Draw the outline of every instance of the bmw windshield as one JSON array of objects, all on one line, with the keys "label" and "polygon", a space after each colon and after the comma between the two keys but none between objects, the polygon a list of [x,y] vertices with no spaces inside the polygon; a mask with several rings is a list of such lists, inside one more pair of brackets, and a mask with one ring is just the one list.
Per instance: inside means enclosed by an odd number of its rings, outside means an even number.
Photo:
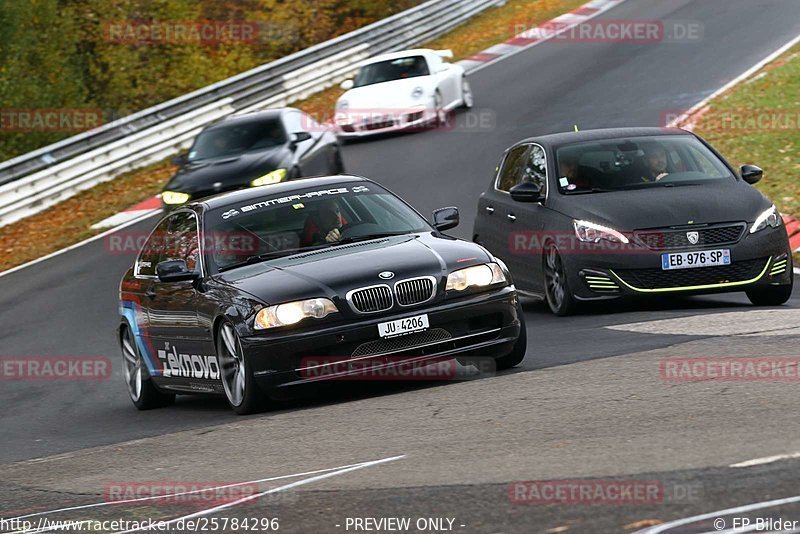
[{"label": "bmw windshield", "polygon": [[215,238],[212,255],[214,262],[221,271],[246,264],[349,243],[383,237],[428,231],[433,231],[429,223],[402,201],[374,184],[367,182],[363,184],[338,186],[322,190],[306,190],[269,196],[267,185],[262,199],[249,201],[244,205],[231,205],[208,212],[205,231],[210,235],[226,237],[222,239]]},{"label": "bmw windshield", "polygon": [[280,120],[272,119],[242,123],[234,123],[227,125],[219,125],[204,131],[198,136],[188,155],[188,161],[194,161],[235,156],[245,153],[279,146],[287,142],[286,134]]},{"label": "bmw windshield", "polygon": [[594,193],[654,187],[693,185],[716,181],[734,181],[735,177],[721,160],[702,143],[692,136],[664,136],[623,138],[568,145],[558,148],[556,152],[559,190],[565,194]]}]

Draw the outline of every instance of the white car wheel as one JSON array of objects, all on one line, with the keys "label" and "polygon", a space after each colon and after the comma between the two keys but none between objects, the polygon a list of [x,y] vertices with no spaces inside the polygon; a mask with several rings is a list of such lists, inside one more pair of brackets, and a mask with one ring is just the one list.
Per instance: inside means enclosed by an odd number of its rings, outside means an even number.
[{"label": "white car wheel", "polygon": [[466,77],[462,77],[461,87],[462,103],[462,107],[468,109],[472,108],[474,104],[474,100],[470,84],[467,80]]}]

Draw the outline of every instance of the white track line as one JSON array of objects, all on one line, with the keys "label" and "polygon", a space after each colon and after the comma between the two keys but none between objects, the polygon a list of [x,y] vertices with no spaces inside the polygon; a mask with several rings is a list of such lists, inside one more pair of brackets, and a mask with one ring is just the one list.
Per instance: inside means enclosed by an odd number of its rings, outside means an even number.
[{"label": "white track line", "polygon": [[33,265],[40,263],[97,240],[114,233],[124,228],[135,224],[162,212],[160,210],[155,213],[147,213],[142,216],[127,222],[123,224],[87,239],[37,259],[2,272],[0,272],[0,277],[7,275]]},{"label": "white track line", "polygon": [[155,500],[168,499],[185,495],[209,492],[234,487],[252,484],[256,484],[285,479],[318,474],[348,468],[355,467],[363,465],[363,463],[353,464],[299,473],[272,477],[256,480],[200,489],[181,493],[177,493],[132,499],[107,502],[103,502],[44,511],[12,518],[5,519],[8,521],[20,520],[43,516],[57,513],[95,508],[115,505],[137,503]]},{"label": "white track line", "polygon": [[762,509],[800,502],[800,495],[792,497],[757,503],[731,508],[694,516],[661,524],[657,526],[637,531],[635,534],[657,534],[676,527],[687,525],[708,519],[713,519],[734,514],[739,514]]},{"label": "white track line", "polygon": [[793,459],[800,458],[800,452],[797,453],[778,455],[754,459],[733,464],[728,467],[735,468],[739,468],[763,465],[787,459]]},{"label": "white track line", "polygon": [[[222,511],[247,502],[252,501],[267,495],[276,493],[329,478],[350,472],[370,467],[404,458],[405,454],[393,457],[372,461],[309,478],[300,480],[295,482],[243,498],[236,501],[204,510],[191,514],[160,523],[159,531],[161,526],[166,527],[180,521],[184,521],[208,515]],[[127,534],[140,531],[141,529],[135,530],[121,531],[113,534]]]},{"label": "white track line", "polygon": [[683,114],[670,122],[669,126],[675,126],[687,120],[695,113],[707,105],[712,100],[716,98],[750,77],[765,66],[773,61],[800,42],[800,34],[774,52],[773,52],[743,73],[728,83],[708,97],[699,102]]}]

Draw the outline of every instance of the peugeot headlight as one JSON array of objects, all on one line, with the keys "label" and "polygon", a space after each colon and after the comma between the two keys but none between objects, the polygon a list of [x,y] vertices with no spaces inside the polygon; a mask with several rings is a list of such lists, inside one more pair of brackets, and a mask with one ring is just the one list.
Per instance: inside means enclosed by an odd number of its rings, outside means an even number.
[{"label": "peugeot headlight", "polygon": [[186,193],[170,191],[162,191],[161,198],[164,203],[168,205],[177,205],[186,203],[189,199],[190,195]]},{"label": "peugeot headlight", "polygon": [[621,243],[625,244],[629,243],[629,239],[624,235],[618,231],[611,228],[586,221],[580,220],[574,220],[573,224],[576,235],[580,241],[596,243],[604,239],[613,242]]},{"label": "peugeot headlight", "polygon": [[284,168],[279,168],[263,176],[251,181],[250,186],[260,186],[278,183],[282,181],[285,177],[288,171]]},{"label": "peugeot headlight", "polygon": [[496,263],[486,263],[488,264],[477,265],[454,271],[448,275],[446,287],[446,291],[462,291],[472,287],[485,287],[508,282],[501,267]]},{"label": "peugeot headlight", "polygon": [[413,89],[412,94],[412,98],[417,99],[423,96],[424,92],[423,88],[419,86],[418,86]]},{"label": "peugeot headlight", "polygon": [[321,319],[332,313],[336,313],[337,309],[331,300],[324,298],[314,298],[305,300],[290,302],[278,305],[270,306],[259,311],[255,319],[255,330],[261,330],[283,326],[287,326],[295,324],[306,318],[314,318]]},{"label": "peugeot headlight", "polygon": [[760,214],[756,219],[751,228],[750,233],[755,233],[768,227],[777,228],[782,224],[782,219],[774,205],[772,206]]}]

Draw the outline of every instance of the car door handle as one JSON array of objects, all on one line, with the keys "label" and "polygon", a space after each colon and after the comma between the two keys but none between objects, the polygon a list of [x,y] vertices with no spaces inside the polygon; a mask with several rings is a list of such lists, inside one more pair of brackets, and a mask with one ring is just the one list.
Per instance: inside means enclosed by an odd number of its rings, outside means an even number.
[{"label": "car door handle", "polygon": [[489,206],[488,205],[485,209],[489,214],[493,214],[495,210],[493,207]]},{"label": "car door handle", "polygon": [[513,222],[516,221],[516,216],[512,214],[507,214],[507,218],[511,221]]}]

